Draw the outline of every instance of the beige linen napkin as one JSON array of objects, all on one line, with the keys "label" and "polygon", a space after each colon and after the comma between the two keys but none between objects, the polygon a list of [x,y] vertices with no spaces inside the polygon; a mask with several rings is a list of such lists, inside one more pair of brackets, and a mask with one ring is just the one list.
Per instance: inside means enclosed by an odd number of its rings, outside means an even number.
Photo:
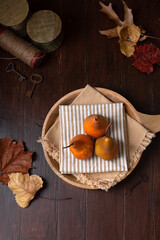
[{"label": "beige linen napkin", "polygon": [[[128,165],[129,171],[134,164],[141,156],[143,152],[150,143],[152,139],[155,135],[132,118],[126,113],[126,118],[128,137],[129,162]],[[112,173],[106,172],[108,173],[94,173],[74,174],[78,181],[92,187],[97,187],[107,191],[111,187],[115,185],[119,182],[126,176],[127,176],[127,172],[123,172],[121,171],[114,175],[114,179]],[[56,121],[48,131],[43,139],[40,140],[44,148],[52,158],[59,162],[59,119],[56,120]],[[110,103],[112,102],[95,89],[88,85],[84,89],[72,103],[73,104],[101,104]]]},{"label": "beige linen napkin", "polygon": [[[60,133],[60,148],[59,146],[60,154],[60,159],[59,163],[60,167],[59,169],[61,173],[65,174],[86,173],[92,173],[124,171],[128,171],[127,160],[127,136],[124,106],[123,103],[110,103],[108,104],[102,104],[80,105],[60,105],[59,108]],[[72,138],[79,134],[85,134],[83,126],[84,120],[92,114],[99,114],[104,116],[111,125],[108,131],[108,136],[109,136],[115,139],[119,147],[119,151],[117,156],[115,159],[108,161],[102,159],[94,154],[90,158],[85,160],[81,160],[74,157],[69,148],[64,148],[64,146],[68,146]]]}]

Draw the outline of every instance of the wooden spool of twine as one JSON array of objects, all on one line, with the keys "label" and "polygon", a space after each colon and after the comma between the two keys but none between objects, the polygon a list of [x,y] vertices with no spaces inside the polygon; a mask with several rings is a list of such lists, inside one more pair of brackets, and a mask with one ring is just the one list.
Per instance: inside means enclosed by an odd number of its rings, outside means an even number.
[{"label": "wooden spool of twine", "polygon": [[45,52],[50,52],[54,51],[61,46],[63,40],[62,27],[62,23],[60,18],[57,14],[52,11],[48,10],[40,10],[32,15],[27,24],[27,33],[30,38],[36,46],[37,46],[41,49],[47,51]]},{"label": "wooden spool of twine", "polygon": [[27,32],[25,32],[26,22],[29,11],[29,6],[27,0],[0,0],[0,22],[3,26],[10,27],[17,31],[22,35],[23,35]]},{"label": "wooden spool of twine", "polygon": [[[44,53],[44,52],[38,49],[30,43],[24,40],[11,31],[7,29],[1,27],[0,30],[0,47],[7,51],[27,64],[31,67],[34,67],[38,65],[42,60],[45,54]],[[7,59],[7,58],[3,58],[3,59]],[[10,58],[8,58],[8,59],[12,59]]]}]

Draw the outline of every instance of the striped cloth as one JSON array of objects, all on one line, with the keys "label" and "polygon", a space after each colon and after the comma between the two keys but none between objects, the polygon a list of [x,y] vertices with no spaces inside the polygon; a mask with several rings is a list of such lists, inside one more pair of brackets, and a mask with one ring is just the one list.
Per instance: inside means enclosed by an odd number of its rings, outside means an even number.
[{"label": "striped cloth", "polygon": [[[126,128],[125,115],[123,103],[113,103],[109,104],[84,105],[60,105],[59,108],[60,130],[60,172],[63,174],[86,173],[111,172],[114,171],[128,171],[127,164],[127,147]],[[94,154],[90,159],[84,160],[80,160],[75,158],[71,152],[69,148],[63,150],[63,147],[68,146],[72,138],[78,134],[84,134],[83,123],[87,116],[93,114],[101,114],[107,118],[108,122],[112,123],[107,136],[113,137],[117,142],[119,146],[119,153],[116,159],[110,161],[106,161],[98,157]]]}]

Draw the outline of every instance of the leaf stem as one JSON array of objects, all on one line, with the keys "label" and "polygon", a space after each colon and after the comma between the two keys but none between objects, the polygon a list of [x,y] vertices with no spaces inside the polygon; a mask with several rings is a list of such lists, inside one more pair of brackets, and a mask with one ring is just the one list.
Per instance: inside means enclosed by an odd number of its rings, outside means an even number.
[{"label": "leaf stem", "polygon": [[160,40],[160,37],[158,37],[147,35],[143,34],[145,35],[142,35],[142,36],[154,39]]}]

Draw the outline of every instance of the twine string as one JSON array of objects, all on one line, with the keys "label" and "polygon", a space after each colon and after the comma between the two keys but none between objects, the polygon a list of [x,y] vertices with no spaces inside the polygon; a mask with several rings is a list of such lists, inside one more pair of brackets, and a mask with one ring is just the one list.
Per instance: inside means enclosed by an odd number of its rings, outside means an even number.
[{"label": "twine string", "polygon": [[[5,50],[12,54],[12,55],[16,57],[0,57],[0,59],[5,59],[10,60],[19,58],[20,59],[24,62],[31,66],[32,61],[36,61],[36,62],[44,57],[45,53],[40,50],[30,43],[22,39],[9,30],[5,30],[0,36],[0,46]],[[38,56],[37,54],[38,52]]]}]

